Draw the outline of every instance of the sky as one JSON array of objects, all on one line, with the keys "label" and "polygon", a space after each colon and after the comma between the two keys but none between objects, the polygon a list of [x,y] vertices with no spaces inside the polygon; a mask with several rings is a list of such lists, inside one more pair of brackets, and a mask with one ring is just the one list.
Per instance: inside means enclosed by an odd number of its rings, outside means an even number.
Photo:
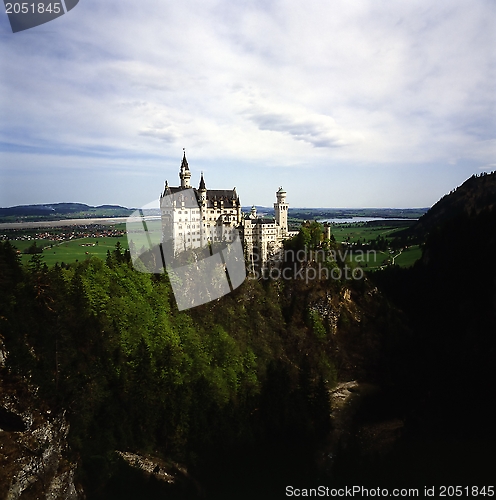
[{"label": "sky", "polygon": [[138,207],[157,199],[166,181],[176,186],[184,147],[196,188],[203,170],[207,189],[237,189],[242,205],[272,206],[278,186],[284,186],[290,207],[428,207],[472,175],[496,170],[496,3],[492,0],[413,0],[408,2],[375,0],[283,0],[181,0],[80,0],[76,7],[52,22],[13,34],[4,10],[0,16],[0,207],[40,203],[73,202]]}]

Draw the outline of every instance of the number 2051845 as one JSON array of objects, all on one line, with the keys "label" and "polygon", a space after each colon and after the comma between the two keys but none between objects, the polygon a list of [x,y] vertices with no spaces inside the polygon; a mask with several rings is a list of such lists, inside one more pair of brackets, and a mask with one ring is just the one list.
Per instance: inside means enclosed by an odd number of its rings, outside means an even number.
[{"label": "number 2051845", "polygon": [[62,12],[62,6],[60,2],[48,3],[49,4],[39,3],[33,3],[25,2],[21,3],[18,2],[14,3],[6,3],[5,5],[7,14],[24,14],[33,13],[44,14],[42,13],[58,14]]}]

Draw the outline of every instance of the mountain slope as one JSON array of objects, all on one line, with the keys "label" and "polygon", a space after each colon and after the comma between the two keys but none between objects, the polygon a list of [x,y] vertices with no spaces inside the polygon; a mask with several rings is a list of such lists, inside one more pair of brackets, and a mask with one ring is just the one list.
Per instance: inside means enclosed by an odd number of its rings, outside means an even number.
[{"label": "mountain slope", "polygon": [[496,204],[496,171],[489,174],[484,173],[479,176],[473,176],[468,179],[460,186],[453,191],[442,198],[424,215],[419,220],[411,230],[417,234],[425,236],[437,227],[458,216],[477,214],[484,210],[492,209]]},{"label": "mountain slope", "polygon": [[457,484],[485,483],[493,474],[494,461],[493,452],[496,441],[494,425],[496,414],[491,398],[496,382],[496,271],[493,260],[496,253],[496,217],[495,174],[472,178],[438,202],[419,224],[417,230],[424,231],[425,239],[422,259],[409,269],[393,267],[374,273],[372,279],[391,302],[404,312],[413,333],[410,338],[399,338],[399,348],[389,359],[398,361],[394,368],[396,382],[405,402],[405,437],[399,450],[385,461],[368,464],[368,476],[375,479],[385,469],[392,475],[409,469],[417,479],[445,484],[456,478]]}]

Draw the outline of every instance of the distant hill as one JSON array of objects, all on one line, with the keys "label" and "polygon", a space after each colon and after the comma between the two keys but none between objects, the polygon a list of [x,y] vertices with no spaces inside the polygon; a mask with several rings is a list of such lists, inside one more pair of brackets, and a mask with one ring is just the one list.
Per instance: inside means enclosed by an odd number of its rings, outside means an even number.
[{"label": "distant hill", "polygon": [[412,231],[422,236],[424,236],[451,220],[461,217],[478,215],[481,211],[493,209],[496,205],[496,172],[484,173],[478,176],[474,175],[467,180],[460,186],[442,198],[424,215],[419,220],[412,228]]},{"label": "distant hill", "polygon": [[15,215],[23,216],[30,215],[45,215],[58,213],[60,214],[64,214],[87,210],[91,207],[87,205],[79,203],[59,203],[55,204],[48,204],[26,205],[16,206],[8,208],[0,208],[0,216]]},{"label": "distant hill", "polygon": [[96,207],[81,203],[57,203],[53,204],[46,204],[24,205],[5,208],[0,208],[0,219],[5,222],[9,222],[19,220],[28,220],[32,221],[41,220],[51,220],[69,218],[100,217],[129,216],[132,212],[132,209],[116,205],[101,205]]},{"label": "distant hill", "polygon": [[117,205],[110,205],[106,204],[104,205],[100,205],[94,208],[101,209],[121,209],[130,210],[125,207],[124,207]]}]

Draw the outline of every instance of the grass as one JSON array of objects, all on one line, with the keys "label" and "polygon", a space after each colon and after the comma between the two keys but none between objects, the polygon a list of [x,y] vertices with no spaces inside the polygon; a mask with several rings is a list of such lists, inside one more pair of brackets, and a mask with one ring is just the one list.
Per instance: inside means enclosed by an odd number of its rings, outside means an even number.
[{"label": "grass", "polygon": [[[47,240],[36,240],[38,246],[44,247],[43,256],[43,261],[49,266],[53,266],[56,262],[60,263],[64,262],[66,264],[84,260],[93,256],[105,259],[107,251],[115,249],[115,245],[119,240],[124,250],[128,247],[127,239],[126,235],[121,237],[83,238],[67,241],[59,244],[51,242]],[[12,241],[11,243],[18,248],[21,252],[26,248],[32,245],[34,240],[28,241]],[[32,256],[28,254],[22,254],[21,259],[23,263],[27,263]],[[49,246],[53,244],[53,248],[45,248]],[[93,246],[81,246],[86,245],[95,245]]]},{"label": "grass", "polygon": [[349,261],[351,261],[361,267],[365,270],[373,270],[378,268],[386,264],[388,260],[391,256],[388,252],[378,251],[367,251],[363,252],[356,252],[350,255]]},{"label": "grass", "polygon": [[394,264],[403,267],[410,267],[421,257],[422,251],[418,244],[401,251],[370,251],[365,252],[355,251],[355,253],[350,255],[347,260],[361,266],[365,270],[375,270],[392,263],[394,258]]},{"label": "grass", "polygon": [[396,264],[402,267],[409,267],[413,265],[417,260],[421,258],[422,252],[421,248],[417,245],[414,245],[405,250],[403,250],[401,254],[395,260],[395,264]]},{"label": "grass", "polygon": [[331,230],[337,242],[345,242],[343,241],[356,242],[359,240],[369,240],[376,239],[379,235],[389,239],[392,238],[394,233],[403,229],[406,226],[397,227],[399,226],[390,223],[383,225],[376,225],[372,226],[359,223],[350,224],[334,225]]}]

